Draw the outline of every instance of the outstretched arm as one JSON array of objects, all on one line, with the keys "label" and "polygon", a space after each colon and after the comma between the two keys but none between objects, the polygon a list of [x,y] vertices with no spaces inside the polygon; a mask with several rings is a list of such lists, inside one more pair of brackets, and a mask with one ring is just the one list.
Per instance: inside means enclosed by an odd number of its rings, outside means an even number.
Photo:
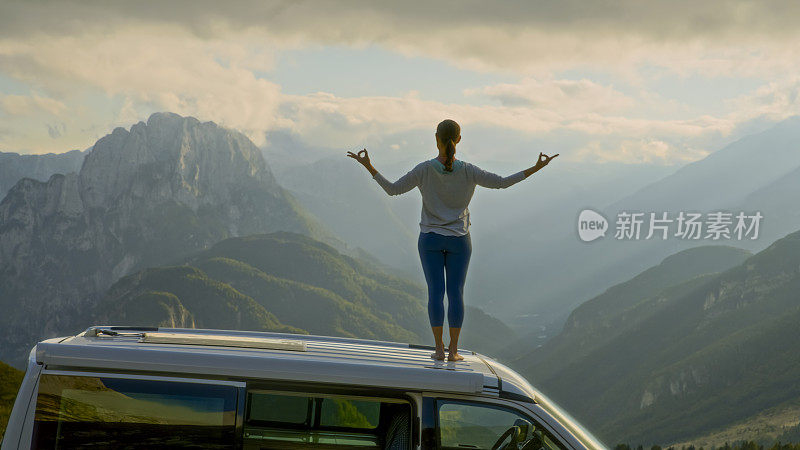
[{"label": "outstretched arm", "polygon": [[347,156],[356,160],[360,163],[370,172],[372,176],[384,190],[388,195],[398,195],[409,191],[418,185],[418,178],[416,168],[412,170],[393,183],[389,181],[378,172],[372,165],[367,152],[365,149],[357,153],[347,152]]},{"label": "outstretched arm", "polygon": [[539,159],[535,165],[529,168],[506,177],[501,176],[481,169],[473,165],[475,183],[480,186],[497,189],[507,188],[525,179],[545,166],[554,158],[558,156],[558,154],[551,157],[540,152]]}]

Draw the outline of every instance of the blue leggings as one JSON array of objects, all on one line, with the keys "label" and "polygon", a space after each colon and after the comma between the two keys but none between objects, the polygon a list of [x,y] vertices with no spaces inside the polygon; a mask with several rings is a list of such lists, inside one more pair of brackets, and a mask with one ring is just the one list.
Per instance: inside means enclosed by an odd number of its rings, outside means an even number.
[{"label": "blue leggings", "polygon": [[469,234],[462,236],[447,236],[431,232],[419,233],[418,248],[423,269],[428,287],[428,311],[431,327],[443,326],[444,320],[444,295],[446,290],[448,299],[448,309],[447,313],[449,328],[461,328],[464,317],[464,308],[463,291],[469,262],[472,250],[471,241]]}]

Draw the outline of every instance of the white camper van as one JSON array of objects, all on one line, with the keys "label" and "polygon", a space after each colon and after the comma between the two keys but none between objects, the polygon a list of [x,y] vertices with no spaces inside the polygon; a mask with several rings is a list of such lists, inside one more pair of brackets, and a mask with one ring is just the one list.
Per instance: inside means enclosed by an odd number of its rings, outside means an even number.
[{"label": "white camper van", "polygon": [[96,326],[76,336],[45,340],[34,347],[2,444],[2,450],[35,448],[60,449],[82,448],[325,449],[598,449],[603,445],[527,383],[522,377],[493,359],[465,350],[463,362],[433,361],[429,347],[398,343],[344,338],[241,331]]}]

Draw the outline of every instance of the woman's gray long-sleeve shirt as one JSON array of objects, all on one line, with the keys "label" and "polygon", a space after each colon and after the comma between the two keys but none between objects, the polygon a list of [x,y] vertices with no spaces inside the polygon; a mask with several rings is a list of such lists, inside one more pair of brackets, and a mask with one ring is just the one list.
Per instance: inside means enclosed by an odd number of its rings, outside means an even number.
[{"label": "woman's gray long-sleeve shirt", "polygon": [[420,226],[421,232],[433,232],[444,235],[461,236],[468,234],[470,223],[468,205],[474,193],[476,185],[494,189],[506,188],[526,178],[523,171],[505,177],[483,170],[472,164],[458,160],[454,161],[453,172],[445,172],[443,164],[436,159],[432,159],[420,163],[392,184],[378,172],[373,177],[389,195],[399,195],[418,187],[422,195],[423,201]]}]

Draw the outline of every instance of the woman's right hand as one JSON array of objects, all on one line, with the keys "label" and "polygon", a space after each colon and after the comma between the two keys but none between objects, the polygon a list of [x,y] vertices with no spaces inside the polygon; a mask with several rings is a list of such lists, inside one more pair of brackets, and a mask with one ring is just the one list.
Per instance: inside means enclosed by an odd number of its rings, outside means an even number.
[{"label": "woman's right hand", "polygon": [[354,159],[366,167],[370,167],[371,164],[367,150],[363,149],[356,154],[352,152],[347,151],[347,156]]},{"label": "woman's right hand", "polygon": [[363,150],[358,152],[357,154],[352,152],[347,152],[347,156],[353,158],[364,166],[370,173],[373,177],[378,172],[371,164],[367,150],[363,149]]}]

